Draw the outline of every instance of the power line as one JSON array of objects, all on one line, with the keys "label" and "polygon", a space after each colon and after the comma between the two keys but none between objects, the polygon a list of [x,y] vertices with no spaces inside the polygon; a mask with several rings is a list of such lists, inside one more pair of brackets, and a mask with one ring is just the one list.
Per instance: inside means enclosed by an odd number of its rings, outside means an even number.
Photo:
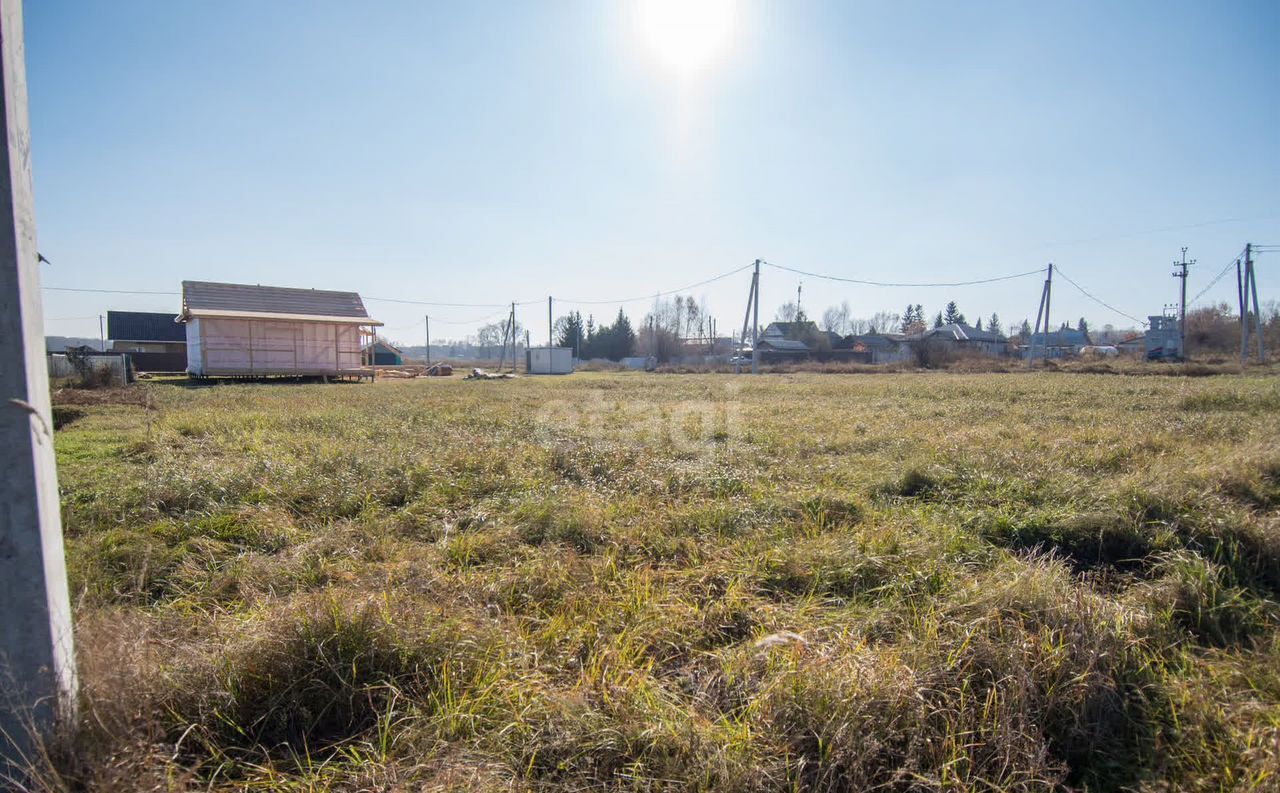
[{"label": "power line", "polygon": [[118,294],[143,295],[158,295],[175,296],[180,294],[179,292],[163,291],[129,290],[107,289],[55,287],[44,286],[42,290],[55,291]]},{"label": "power line", "polygon": [[556,298],[557,302],[582,305],[620,304],[648,300],[691,290],[737,274],[754,267],[754,263],[752,263],[690,285],[676,289],[657,292],[630,298],[611,300],[576,300]]},{"label": "power line", "polygon": [[1149,323],[1118,309],[1102,300],[1085,289],[1063,272],[1060,265],[1055,265],[1055,271],[1060,275],[1084,295],[1100,305],[1121,316],[1123,316],[1145,327]]},{"label": "power line", "polygon": [[1146,235],[1191,229],[1230,223],[1265,220],[1280,217],[1280,214],[1273,213],[1258,216],[1225,218],[1189,224],[1152,229],[1066,241],[1046,243],[1043,247],[1058,247],[1129,238]]},{"label": "power line", "polygon": [[436,302],[376,297],[368,297],[362,296],[362,300],[431,307],[474,308],[504,308],[509,307],[509,303],[496,304]]},{"label": "power line", "polygon": [[[602,300],[576,300],[557,298],[557,302],[584,305],[619,304],[651,299],[694,289],[723,279],[747,270],[754,265],[748,264],[725,273],[680,288],[652,293],[630,298]],[[509,308],[512,303],[472,303],[423,301],[400,298],[390,298],[371,296],[362,296],[362,300],[376,302],[432,307],[463,308]],[[42,287],[48,290],[74,292],[141,295],[160,295],[177,296],[180,292],[58,287]],[[515,301],[517,307],[542,304],[542,298],[537,300]],[[471,321],[442,319],[438,321],[448,324],[466,324]],[[497,315],[492,314],[474,321],[482,321]]]},{"label": "power line", "polygon": [[766,261],[762,262],[771,267],[801,275],[835,281],[860,285],[882,287],[908,287],[915,288],[954,287],[986,284],[1016,279],[1039,274],[1045,272],[1045,268],[1040,268],[1030,271],[975,280],[955,282],[901,283],[883,282],[817,273],[777,264]]},{"label": "power line", "polygon": [[431,316],[431,321],[443,324],[460,325],[471,325],[487,321],[493,319],[506,313],[504,310],[503,312],[496,312],[480,317],[474,319],[462,320],[439,318],[435,316]]},{"label": "power line", "polygon": [[1188,305],[1193,305],[1216,285],[1230,270],[1235,265],[1239,262],[1242,253],[1232,257],[1215,277],[1188,302]]}]

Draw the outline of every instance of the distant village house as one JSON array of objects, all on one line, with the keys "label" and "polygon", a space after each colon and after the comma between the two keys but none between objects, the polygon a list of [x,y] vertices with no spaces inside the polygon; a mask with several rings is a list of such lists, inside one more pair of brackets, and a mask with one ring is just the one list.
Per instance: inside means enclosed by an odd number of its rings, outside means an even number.
[{"label": "distant village house", "polygon": [[950,323],[926,330],[908,338],[908,342],[914,346],[933,344],[941,345],[949,352],[955,354],[969,354],[990,357],[999,357],[1008,355],[1010,348],[1008,339],[998,331],[981,329],[961,323]]},{"label": "distant village house", "polygon": [[181,372],[186,368],[187,356],[186,328],[180,323],[177,315],[169,313],[113,311],[107,311],[106,323],[107,337],[110,351],[127,353],[129,361],[135,372]]},{"label": "distant village house", "polygon": [[1038,359],[1072,357],[1080,354],[1082,348],[1094,345],[1087,331],[1067,328],[1055,331],[1032,334],[1020,349],[1021,356],[1025,358],[1033,356]]},{"label": "distant village house", "polygon": [[374,344],[365,346],[364,351],[367,356],[372,354],[372,363],[376,366],[402,366],[404,362],[403,352],[382,339],[378,339]]}]

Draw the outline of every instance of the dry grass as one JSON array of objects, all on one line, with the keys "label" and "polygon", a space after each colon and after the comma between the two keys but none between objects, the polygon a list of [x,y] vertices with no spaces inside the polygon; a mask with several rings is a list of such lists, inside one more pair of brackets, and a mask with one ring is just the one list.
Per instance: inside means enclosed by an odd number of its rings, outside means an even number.
[{"label": "dry grass", "polygon": [[600,373],[499,383],[434,380],[355,386],[223,386],[192,391],[148,383],[149,400],[77,404],[57,439],[83,680],[83,717],[38,766],[38,785],[53,790],[221,789],[812,790],[1275,789],[1280,782],[1280,522],[1280,382],[1267,377],[1143,378],[1047,372],[1034,374],[773,375],[761,378]]}]

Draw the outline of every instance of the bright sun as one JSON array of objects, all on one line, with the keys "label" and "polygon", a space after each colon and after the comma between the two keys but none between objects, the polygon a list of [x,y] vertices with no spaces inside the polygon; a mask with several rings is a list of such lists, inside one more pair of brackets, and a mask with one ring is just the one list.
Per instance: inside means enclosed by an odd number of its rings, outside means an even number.
[{"label": "bright sun", "polygon": [[635,26],[641,41],[658,64],[678,78],[686,80],[699,76],[717,63],[731,47],[736,25],[736,0],[637,0],[635,7]]}]

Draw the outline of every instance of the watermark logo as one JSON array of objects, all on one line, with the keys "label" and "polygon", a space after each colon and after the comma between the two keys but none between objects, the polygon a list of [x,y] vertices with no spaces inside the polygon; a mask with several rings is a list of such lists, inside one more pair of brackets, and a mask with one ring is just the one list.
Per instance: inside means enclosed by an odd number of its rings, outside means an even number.
[{"label": "watermark logo", "polygon": [[543,403],[535,413],[535,425],[540,441],[550,444],[565,442],[603,442],[656,449],[683,457],[713,456],[746,438],[745,408],[737,396],[742,386],[734,380],[714,385],[698,398],[678,400],[656,393],[652,399],[646,399],[641,391],[606,388],[593,389],[574,399],[554,399]]}]

